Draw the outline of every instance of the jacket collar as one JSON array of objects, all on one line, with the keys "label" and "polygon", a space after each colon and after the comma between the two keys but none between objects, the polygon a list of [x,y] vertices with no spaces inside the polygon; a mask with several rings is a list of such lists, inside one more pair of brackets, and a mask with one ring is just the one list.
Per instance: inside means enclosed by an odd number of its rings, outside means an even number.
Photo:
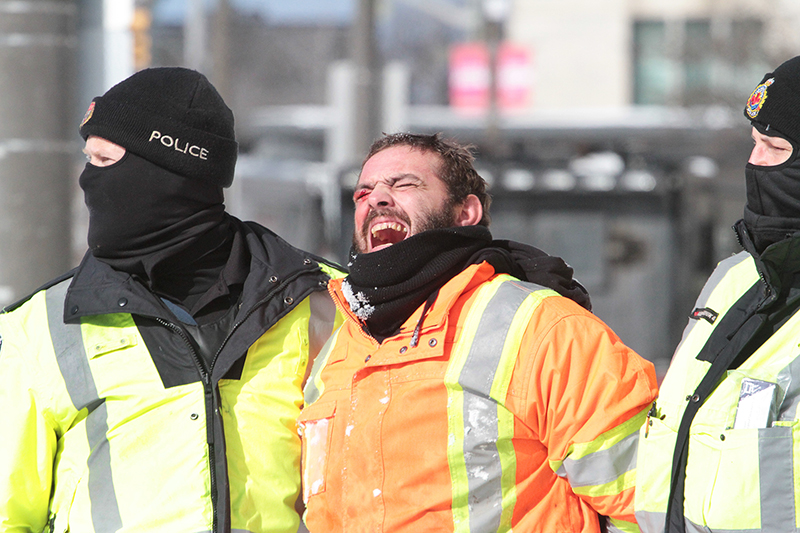
[{"label": "jacket collar", "polygon": [[792,282],[796,274],[800,272],[800,232],[795,233],[783,240],[770,245],[759,255],[756,250],[751,237],[743,220],[739,220],[733,228],[741,245],[753,258],[760,275],[763,280],[774,295],[780,294],[785,285]]},{"label": "jacket collar", "polygon": [[[283,296],[287,306],[293,307],[312,291],[320,288],[328,279],[318,265],[319,258],[293,247],[269,230],[257,224],[235,220],[237,230],[241,233],[250,256],[250,270],[244,285],[243,298],[239,314],[245,316],[280,291],[299,277],[309,276],[307,286],[292,292],[291,296]],[[66,296],[64,308],[64,319],[67,323],[76,321],[85,316],[123,312],[159,318],[170,318],[160,300],[141,283],[127,273],[116,271],[87,252],[80,265],[76,270]]]}]

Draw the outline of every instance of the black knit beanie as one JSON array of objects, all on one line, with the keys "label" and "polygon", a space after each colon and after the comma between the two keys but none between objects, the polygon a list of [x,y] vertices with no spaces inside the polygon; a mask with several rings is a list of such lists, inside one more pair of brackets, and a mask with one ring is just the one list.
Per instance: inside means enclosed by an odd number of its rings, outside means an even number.
[{"label": "black knit beanie", "polygon": [[131,76],[92,101],[80,126],[80,134],[85,140],[92,134],[113,142],[161,167],[186,177],[210,181],[222,187],[228,187],[232,182],[239,147],[235,139],[233,114],[217,91],[203,74],[189,69],[174,67],[145,69]]},{"label": "black knit beanie", "polygon": [[753,122],[761,125],[767,133],[774,129],[796,143],[800,145],[800,55],[784,62],[773,72],[766,74],[760,83],[751,94],[744,109],[744,115]]}]

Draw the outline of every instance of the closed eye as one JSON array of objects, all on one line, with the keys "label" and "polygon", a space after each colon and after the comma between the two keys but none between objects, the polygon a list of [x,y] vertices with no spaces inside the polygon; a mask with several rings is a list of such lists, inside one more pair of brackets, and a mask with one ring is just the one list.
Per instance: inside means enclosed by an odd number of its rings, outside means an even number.
[{"label": "closed eye", "polygon": [[356,191],[355,192],[353,198],[354,202],[358,202],[358,201],[363,199],[368,195],[370,191],[367,189],[360,189]]},{"label": "closed eye", "polygon": [[392,187],[396,189],[402,189],[419,186],[419,179],[412,176],[405,176],[395,180],[392,184]]}]

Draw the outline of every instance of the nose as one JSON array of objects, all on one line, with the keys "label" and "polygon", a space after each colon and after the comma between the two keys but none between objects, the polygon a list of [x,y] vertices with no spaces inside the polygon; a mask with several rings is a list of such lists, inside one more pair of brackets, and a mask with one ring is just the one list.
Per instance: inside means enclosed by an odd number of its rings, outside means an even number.
[{"label": "nose", "polygon": [[758,143],[756,143],[751,152],[748,162],[753,165],[760,166],[769,166],[769,162],[767,158],[767,151]]},{"label": "nose", "polygon": [[370,206],[374,208],[379,207],[385,207],[393,205],[393,199],[391,195],[389,187],[383,184],[379,184],[373,188],[368,197]]}]

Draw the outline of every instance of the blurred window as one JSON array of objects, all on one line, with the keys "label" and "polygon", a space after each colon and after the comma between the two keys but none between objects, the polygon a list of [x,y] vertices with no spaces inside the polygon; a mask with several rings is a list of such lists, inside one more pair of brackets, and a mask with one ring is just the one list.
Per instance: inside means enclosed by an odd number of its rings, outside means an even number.
[{"label": "blurred window", "polygon": [[662,21],[636,21],[634,28],[634,100],[635,104],[650,105],[666,104],[668,97],[674,65],[666,53],[666,24]]},{"label": "blurred window", "polygon": [[764,64],[763,23],[756,19],[721,19],[649,20],[635,21],[633,31],[633,85],[634,103],[640,105],[679,105],[683,106],[721,104],[738,105],[751,92],[754,79],[759,79],[769,66]]}]

